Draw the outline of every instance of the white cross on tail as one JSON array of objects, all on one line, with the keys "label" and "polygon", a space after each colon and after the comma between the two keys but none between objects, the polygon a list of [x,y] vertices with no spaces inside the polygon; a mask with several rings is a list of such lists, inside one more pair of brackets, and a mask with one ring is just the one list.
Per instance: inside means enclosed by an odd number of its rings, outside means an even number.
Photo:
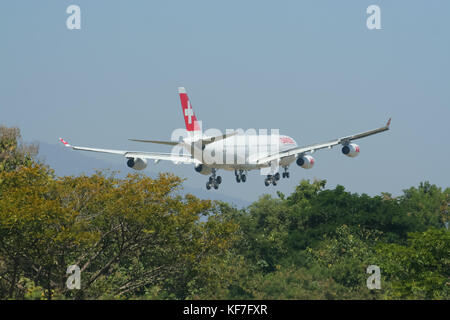
[{"label": "white cross on tail", "polygon": [[188,123],[191,124],[192,122],[193,111],[191,106],[190,101],[188,101],[187,106],[187,108],[185,110],[185,116],[189,117],[188,118]]}]

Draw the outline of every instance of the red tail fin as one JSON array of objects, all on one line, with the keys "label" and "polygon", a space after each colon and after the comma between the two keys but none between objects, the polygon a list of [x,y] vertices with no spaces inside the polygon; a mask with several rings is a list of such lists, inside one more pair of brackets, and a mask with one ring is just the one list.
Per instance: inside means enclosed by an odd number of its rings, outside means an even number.
[{"label": "red tail fin", "polygon": [[184,118],[186,127],[187,132],[199,131],[201,130],[198,122],[189,99],[185,88],[183,87],[179,87],[178,90],[180,97],[182,108]]}]

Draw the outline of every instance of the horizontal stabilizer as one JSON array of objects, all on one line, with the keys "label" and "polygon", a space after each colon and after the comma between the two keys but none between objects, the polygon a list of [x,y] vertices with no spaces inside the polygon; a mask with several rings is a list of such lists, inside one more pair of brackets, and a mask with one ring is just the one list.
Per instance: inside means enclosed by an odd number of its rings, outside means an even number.
[{"label": "horizontal stabilizer", "polygon": [[228,138],[237,134],[239,132],[235,131],[234,132],[218,136],[212,137],[208,137],[200,140],[203,142],[204,146],[205,145],[221,140]]},{"label": "horizontal stabilizer", "polygon": [[161,144],[175,146],[179,144],[179,142],[167,141],[148,140],[138,139],[129,139],[127,140],[138,142],[153,143],[157,144]]},{"label": "horizontal stabilizer", "polygon": [[[222,140],[235,135],[239,132],[236,131],[235,132],[213,137],[205,137],[201,139],[196,140],[196,141],[200,141],[205,145],[221,140]],[[138,142],[151,143],[168,145],[175,146],[179,144],[181,142],[167,141],[150,140],[140,139],[129,139],[127,140]]]}]

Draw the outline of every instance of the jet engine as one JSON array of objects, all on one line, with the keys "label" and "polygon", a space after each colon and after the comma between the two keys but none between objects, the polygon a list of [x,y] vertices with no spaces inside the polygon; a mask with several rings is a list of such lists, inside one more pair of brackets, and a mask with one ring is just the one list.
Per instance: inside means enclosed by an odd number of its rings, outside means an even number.
[{"label": "jet engine", "polygon": [[358,156],[360,152],[360,149],[358,145],[353,143],[346,145],[344,145],[342,149],[342,153],[347,156],[352,158]]},{"label": "jet engine", "polygon": [[208,175],[211,174],[212,170],[211,168],[207,167],[206,166],[202,164],[199,164],[195,166],[195,171],[204,175]]},{"label": "jet engine", "polygon": [[147,166],[147,161],[146,159],[138,158],[128,158],[127,165],[129,167],[135,170],[142,170],[146,168]]},{"label": "jet engine", "polygon": [[299,166],[305,169],[309,169],[313,167],[315,160],[312,156],[308,155],[304,155],[299,157],[296,162]]}]

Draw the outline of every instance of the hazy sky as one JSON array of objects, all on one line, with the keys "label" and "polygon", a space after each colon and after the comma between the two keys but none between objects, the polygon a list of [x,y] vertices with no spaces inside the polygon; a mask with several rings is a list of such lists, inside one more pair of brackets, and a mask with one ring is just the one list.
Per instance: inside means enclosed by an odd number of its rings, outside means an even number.
[{"label": "hazy sky", "polygon": [[[449,186],[450,176],[449,120],[450,114],[450,0],[396,1],[365,0],[293,1],[99,1],[76,0],[68,1],[4,1],[0,2],[0,124],[20,127],[25,141],[40,141],[57,144],[60,135],[73,144],[109,148],[170,152],[170,148],[127,141],[131,138],[169,140],[173,129],[184,127],[177,87],[185,86],[204,128],[232,129],[243,128],[280,129],[280,133],[292,136],[300,145],[324,141],[384,125],[388,118],[392,117],[391,130],[359,141],[362,154],[353,160],[341,154],[339,148],[316,152],[316,166],[309,171],[292,164],[290,180],[282,179],[277,187],[265,187],[259,172],[250,173],[247,184],[235,184],[233,172],[222,172],[223,182],[218,192],[252,201],[265,192],[291,193],[301,178],[327,178],[329,187],[341,184],[353,192],[376,194],[385,191],[399,194],[401,190],[427,180],[443,187]],[[146,172],[170,171],[187,178],[187,184],[204,188],[207,178],[195,172],[191,166],[158,163],[149,167]],[[81,30],[68,30],[66,9],[71,3],[81,7]],[[368,30],[366,8],[373,3],[381,8],[381,30]],[[111,160],[113,168],[125,168],[125,160],[112,156],[85,155]]]}]

